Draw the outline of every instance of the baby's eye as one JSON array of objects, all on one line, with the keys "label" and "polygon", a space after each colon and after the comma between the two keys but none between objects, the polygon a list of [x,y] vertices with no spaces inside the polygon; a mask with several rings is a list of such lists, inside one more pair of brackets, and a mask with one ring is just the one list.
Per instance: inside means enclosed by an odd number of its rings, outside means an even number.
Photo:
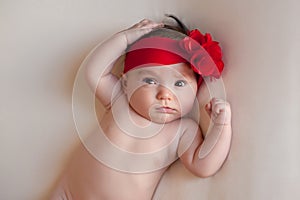
[{"label": "baby's eye", "polygon": [[182,80],[177,81],[175,82],[175,86],[180,87],[182,87],[186,85],[186,81]]},{"label": "baby's eye", "polygon": [[144,82],[148,84],[157,84],[157,81],[155,79],[149,78],[144,78],[143,81]]}]

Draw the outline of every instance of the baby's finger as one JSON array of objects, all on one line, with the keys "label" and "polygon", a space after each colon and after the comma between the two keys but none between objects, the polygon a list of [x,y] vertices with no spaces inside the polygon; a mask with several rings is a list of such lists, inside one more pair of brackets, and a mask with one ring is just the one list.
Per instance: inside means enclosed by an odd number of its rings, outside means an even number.
[{"label": "baby's finger", "polygon": [[137,23],[136,23],[129,28],[129,29],[136,28],[141,28],[141,27],[146,24],[151,20],[145,19],[142,20]]},{"label": "baby's finger", "polygon": [[135,25],[141,26],[146,24],[150,22],[150,20],[148,19],[144,19],[142,20]]},{"label": "baby's finger", "polygon": [[146,23],[152,20],[148,19],[144,18],[146,19],[141,20],[142,23]]},{"label": "baby's finger", "polygon": [[213,122],[215,120],[217,120],[215,119],[219,116],[215,113],[212,113]]},{"label": "baby's finger", "polygon": [[219,114],[221,112],[225,111],[226,105],[226,103],[221,101],[215,104],[213,109],[214,111],[215,112]]},{"label": "baby's finger", "polygon": [[205,105],[205,109],[207,113],[209,116],[210,118],[212,110],[211,106],[211,102],[210,102]]},{"label": "baby's finger", "polygon": [[218,98],[214,97],[213,99],[212,97],[212,103],[214,104],[222,102],[226,102],[222,99]]},{"label": "baby's finger", "polygon": [[211,102],[209,102],[204,106],[208,109],[211,109]]},{"label": "baby's finger", "polygon": [[162,23],[151,22],[146,24],[145,24],[140,28],[149,28],[153,29],[156,28],[160,28],[164,26],[164,24]]},{"label": "baby's finger", "polygon": [[155,23],[153,26],[153,28],[160,28],[164,27],[164,23]]}]

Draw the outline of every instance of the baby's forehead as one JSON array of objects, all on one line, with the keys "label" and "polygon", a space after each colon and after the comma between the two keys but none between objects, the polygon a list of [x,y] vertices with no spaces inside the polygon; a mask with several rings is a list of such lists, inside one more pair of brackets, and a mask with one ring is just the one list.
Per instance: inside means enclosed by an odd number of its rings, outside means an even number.
[{"label": "baby's forehead", "polygon": [[193,76],[194,72],[193,71],[188,64],[182,63],[177,63],[179,64],[167,65],[157,65],[159,66],[154,65],[150,66],[137,68],[133,70],[136,74],[143,75],[154,75],[158,76],[165,75],[163,76],[169,75],[167,76],[184,77]]}]

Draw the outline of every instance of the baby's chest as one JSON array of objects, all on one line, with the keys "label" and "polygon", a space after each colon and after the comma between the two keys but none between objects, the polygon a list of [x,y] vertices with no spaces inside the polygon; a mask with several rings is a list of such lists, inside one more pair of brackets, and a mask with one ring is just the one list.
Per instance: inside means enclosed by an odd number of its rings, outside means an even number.
[{"label": "baby's chest", "polygon": [[163,142],[159,140],[139,141],[135,141],[128,144],[128,143],[122,146],[126,148],[120,148],[119,153],[122,155],[115,155],[115,157],[119,158],[119,164],[123,166],[127,170],[131,172],[146,172],[155,171],[167,167],[177,159],[177,155],[178,141],[175,137],[169,141]]},{"label": "baby's chest", "polygon": [[110,160],[115,161],[118,168],[121,168],[121,171],[134,172],[146,172],[155,171],[167,167],[177,159],[178,140],[179,137],[174,136],[172,137],[163,136],[164,133],[160,136],[144,139],[140,139],[128,137],[121,137],[120,135],[125,133],[118,133],[115,138],[110,138],[110,141],[115,148],[110,147]]}]

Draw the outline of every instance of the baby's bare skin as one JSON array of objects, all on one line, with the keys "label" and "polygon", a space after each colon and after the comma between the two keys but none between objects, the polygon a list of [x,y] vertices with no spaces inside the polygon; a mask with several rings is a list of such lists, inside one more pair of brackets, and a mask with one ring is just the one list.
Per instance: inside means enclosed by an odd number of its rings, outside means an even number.
[{"label": "baby's bare skin", "polygon": [[[53,200],[64,199],[87,200],[101,199],[110,200],[151,200],[159,181],[167,168],[179,158],[183,165],[193,174],[200,177],[207,177],[216,173],[222,165],[228,153],[231,139],[231,115],[229,104],[223,100],[214,98],[206,105],[206,110],[212,120],[212,125],[204,140],[199,125],[192,120],[184,117],[192,108],[197,95],[197,84],[192,69],[183,63],[176,64],[165,67],[152,67],[138,69],[127,72],[122,78],[122,84],[111,72],[113,65],[111,61],[121,56],[128,44],[154,29],[162,25],[148,20],[144,20],[125,31],[118,33],[98,47],[93,53],[87,66],[87,80],[99,101],[108,108],[100,123],[101,130],[95,132],[82,143],[75,153],[65,172],[61,182],[51,199]],[[214,143],[215,138],[219,139]],[[213,148],[209,147],[213,143]]]},{"label": "baby's bare skin", "polygon": [[[104,116],[100,124],[105,134],[109,139],[113,143],[126,151],[140,153],[144,153],[156,151],[163,147],[167,147],[168,151],[162,151],[165,155],[159,158],[153,157],[154,166],[150,172],[144,171],[142,167],[139,172],[135,173],[134,171],[128,172],[123,172],[113,168],[117,166],[112,166],[108,163],[103,163],[93,156],[86,148],[82,144],[76,151],[68,167],[64,178],[59,190],[63,189],[62,193],[58,194],[59,196],[63,195],[68,196],[68,199],[74,199],[79,200],[84,199],[89,200],[96,199],[115,200],[119,199],[142,200],[150,200],[155,190],[158,183],[169,164],[165,158],[171,158],[174,162],[178,157],[176,148],[184,131],[192,128],[191,126],[197,127],[196,123],[188,119],[180,119],[167,124],[161,125],[162,129],[154,136],[148,139],[136,139],[128,135],[121,130],[115,122],[114,118],[123,116],[113,116],[111,108]],[[136,121],[140,120],[140,116],[136,115],[129,107],[132,118]],[[102,152],[100,144],[98,149],[92,151],[97,152]],[[134,165],[135,163],[128,159],[128,164]],[[94,139],[93,134],[86,142]],[[52,199],[59,199],[57,196]],[[102,133],[93,133],[97,135]],[[129,119],[127,123],[131,123]],[[124,113],[120,112],[121,115]]]},{"label": "baby's bare skin", "polygon": [[135,174],[117,171],[104,165],[93,157],[90,154],[84,147],[80,147],[71,163],[70,170],[66,175],[64,186],[65,190],[64,193],[71,194],[68,199],[74,199],[78,200],[83,199],[89,200],[98,199],[114,200],[121,199],[137,199],[150,200],[159,181],[165,169],[162,169],[151,173]]}]

